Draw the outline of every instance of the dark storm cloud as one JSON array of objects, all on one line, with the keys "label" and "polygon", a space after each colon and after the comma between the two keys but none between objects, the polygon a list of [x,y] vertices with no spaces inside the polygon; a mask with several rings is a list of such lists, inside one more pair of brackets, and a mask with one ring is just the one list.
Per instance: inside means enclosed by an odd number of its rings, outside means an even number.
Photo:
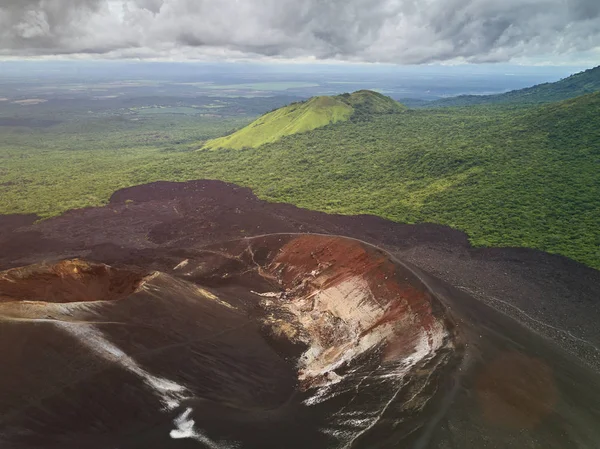
[{"label": "dark storm cloud", "polygon": [[3,0],[0,10],[0,47],[7,50],[13,50],[18,53],[32,49],[59,49],[62,40],[72,40],[84,34],[85,30],[79,29],[78,25],[82,19],[95,13],[101,5],[102,0],[86,0],[75,3],[71,2],[47,0]]},{"label": "dark storm cloud", "polygon": [[0,55],[102,54],[114,58],[141,55],[148,57],[263,57],[335,59],[408,63],[418,63],[461,59],[476,62],[505,61],[542,55],[556,55],[593,50],[600,44],[600,1],[596,0],[82,0],[4,0],[0,9]]}]

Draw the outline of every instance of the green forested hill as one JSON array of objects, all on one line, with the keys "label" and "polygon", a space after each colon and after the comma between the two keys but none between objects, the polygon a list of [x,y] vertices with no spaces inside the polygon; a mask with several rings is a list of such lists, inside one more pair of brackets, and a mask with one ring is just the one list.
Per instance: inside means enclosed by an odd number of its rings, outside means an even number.
[{"label": "green forested hill", "polygon": [[[106,140],[82,136],[82,149],[66,149],[48,133],[31,144],[31,148],[8,148],[0,153],[0,213],[39,213],[46,217],[77,207],[102,204],[119,188],[159,180],[219,179],[250,187],[262,198],[333,213],[377,215],[400,222],[433,222],[452,226],[467,233],[475,245],[528,247],[562,254],[600,270],[600,92],[557,103],[525,108],[513,106],[484,106],[407,110],[398,114],[353,114],[350,120],[288,136],[255,148],[243,143],[241,149],[205,149],[197,152],[198,145],[169,143],[169,147],[126,145],[126,134],[120,138],[118,147],[110,149]],[[353,111],[362,109],[354,104]]]},{"label": "green forested hill", "polygon": [[[205,152],[196,160],[213,168],[212,176],[251,186],[260,195],[271,200],[287,202],[314,209],[348,214],[369,213],[402,222],[434,222],[448,225],[466,231],[475,245],[530,247],[565,255],[600,269],[600,93],[532,109],[479,107],[453,109],[411,110],[403,114],[376,116],[365,122],[348,122],[289,137],[260,148],[233,153]],[[210,171],[200,171],[210,176]]]},{"label": "green forested hill", "polygon": [[353,118],[356,119],[366,118],[376,114],[385,114],[401,112],[407,109],[406,107],[392,99],[377,92],[366,90],[362,90],[349,94],[343,94],[335,97],[349,105],[353,108]]},{"label": "green forested hill", "polygon": [[424,106],[464,106],[484,104],[539,104],[559,101],[577,97],[586,94],[600,91],[600,66],[588,70],[570,76],[557,82],[540,84],[527,88],[496,95],[465,95],[434,101]]},{"label": "green forested hill", "polygon": [[230,135],[208,141],[203,148],[226,148],[239,149],[245,147],[251,147],[255,148],[266,143],[274,142],[285,136],[313,130],[330,124],[375,114],[399,112],[405,109],[402,105],[391,99],[375,92],[363,90],[354,93],[331,97],[324,96],[312,98],[304,102],[295,103],[268,113],[262,116],[244,128]]}]

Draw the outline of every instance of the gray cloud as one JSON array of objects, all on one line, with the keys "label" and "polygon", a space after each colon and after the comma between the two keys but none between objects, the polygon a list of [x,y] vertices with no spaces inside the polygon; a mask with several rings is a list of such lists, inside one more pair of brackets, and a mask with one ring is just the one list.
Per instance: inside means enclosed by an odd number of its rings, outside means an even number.
[{"label": "gray cloud", "polygon": [[239,58],[248,57],[336,59],[369,62],[418,63],[460,60],[474,62],[508,61],[518,58],[559,55],[596,50],[600,45],[600,1],[596,0],[77,0],[4,0],[0,10],[0,55],[11,56],[75,55],[84,54],[114,58],[131,56],[177,58]]},{"label": "gray cloud", "polygon": [[136,0],[136,2],[137,6],[141,8],[146,9],[156,14],[160,13],[160,11],[164,3],[164,0]]}]

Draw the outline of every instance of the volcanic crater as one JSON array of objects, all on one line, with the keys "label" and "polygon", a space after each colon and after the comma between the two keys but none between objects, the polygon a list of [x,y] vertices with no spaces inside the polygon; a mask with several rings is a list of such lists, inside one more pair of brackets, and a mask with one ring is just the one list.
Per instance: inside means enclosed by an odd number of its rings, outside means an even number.
[{"label": "volcanic crater", "polygon": [[[437,248],[440,268],[466,250],[464,235],[441,227],[396,225],[371,217],[340,217],[260,202],[248,190],[212,181],[185,183],[158,183],[117,192],[107,207],[73,212],[35,224],[34,217],[5,217],[0,240],[6,250],[0,259],[0,345],[0,445],[9,448],[334,448],[593,447],[600,440],[599,375],[577,351],[572,351],[461,289],[397,257],[412,251],[412,259],[430,265],[432,248]],[[524,287],[544,286],[550,278],[542,277]],[[483,261],[474,272],[490,276]],[[507,250],[506,260],[515,260],[515,253]],[[396,256],[388,251],[395,240]],[[508,293],[504,300],[518,304]]]}]

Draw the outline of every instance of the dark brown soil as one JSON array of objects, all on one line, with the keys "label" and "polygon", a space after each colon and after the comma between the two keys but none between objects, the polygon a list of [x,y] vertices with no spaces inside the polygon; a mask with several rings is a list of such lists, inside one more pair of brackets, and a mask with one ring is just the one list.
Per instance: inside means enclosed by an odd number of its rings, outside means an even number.
[{"label": "dark brown soil", "polygon": [[[161,273],[92,263],[77,259],[32,265],[0,272],[0,337],[0,356],[4,368],[0,377],[0,445],[39,449],[59,447],[93,447],[99,424],[107,437],[120,447],[138,447],[147,435],[142,430],[128,446],[121,432],[161,421],[163,439],[143,448],[180,448],[182,441],[169,435],[177,431],[177,416],[190,416],[211,439],[214,448],[221,439],[253,449],[324,448],[347,444],[379,425],[394,427],[402,439],[420,426],[423,405],[434,400],[436,382],[449,376],[464,352],[458,342],[453,321],[421,281],[379,249],[353,239],[309,234],[278,234],[209,245]],[[327,437],[324,432],[348,426],[348,414],[364,424]],[[376,416],[393,402],[396,412],[388,417]],[[119,392],[102,396],[93,388]],[[400,401],[400,393],[413,396],[412,401]],[[202,443],[202,439],[190,434],[185,439]],[[376,439],[387,448],[387,437]],[[424,386],[415,394],[413,384]]]},{"label": "dark brown soil", "polygon": [[161,268],[157,254],[163,253],[163,264],[168,265],[186,251],[217,242],[271,233],[321,233],[353,237],[382,247],[415,267],[435,276],[513,316],[538,332],[558,342],[591,364],[596,364],[600,358],[600,326],[596,325],[600,317],[600,272],[563,257],[523,248],[472,248],[465,233],[444,226],[429,224],[403,225],[372,216],[352,216],[330,215],[298,208],[287,204],[272,204],[260,200],[248,189],[217,181],[202,180],[184,183],[158,182],[117,191],[105,207],[70,211],[64,215],[35,224],[32,216],[0,216],[0,269],[65,258],[82,257],[104,263],[136,263],[145,258],[157,269]]},{"label": "dark brown soil", "polygon": [[160,182],[117,191],[105,207],[71,211],[59,217],[36,223],[33,216],[0,217],[0,272],[0,303],[0,444],[12,449],[107,448],[142,449],[240,447],[262,449],[426,447],[460,449],[468,447],[594,448],[599,436],[600,381],[591,367],[598,369],[600,273],[562,257],[524,249],[473,249],[463,233],[436,224],[402,225],[371,216],[331,215],[258,200],[249,190],[215,180],[183,183]]}]

